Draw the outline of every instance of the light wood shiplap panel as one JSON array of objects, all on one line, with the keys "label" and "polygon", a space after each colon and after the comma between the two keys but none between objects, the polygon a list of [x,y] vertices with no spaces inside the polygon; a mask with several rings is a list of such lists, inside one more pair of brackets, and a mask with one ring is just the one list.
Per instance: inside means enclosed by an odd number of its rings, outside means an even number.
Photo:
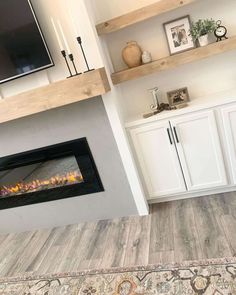
[{"label": "light wood shiplap panel", "polygon": [[163,58],[141,66],[113,73],[111,76],[113,84],[119,84],[126,81],[132,80],[151,74],[165,70],[176,68],[182,65],[200,60],[232,50],[236,48],[236,36],[220,42],[213,43],[207,46],[201,47],[181,53]]},{"label": "light wood shiplap panel", "polygon": [[9,121],[45,111],[94,97],[98,96],[110,91],[110,87],[104,67],[78,76],[53,83],[46,86],[42,87],[10,97],[0,100],[0,123]]},{"label": "light wood shiplap panel", "polygon": [[105,22],[98,24],[96,27],[99,36],[100,35],[109,34],[109,33],[114,32],[132,25],[145,20],[164,13],[181,7],[189,4],[198,0],[160,0],[155,3],[139,9],[123,15],[109,20]]}]

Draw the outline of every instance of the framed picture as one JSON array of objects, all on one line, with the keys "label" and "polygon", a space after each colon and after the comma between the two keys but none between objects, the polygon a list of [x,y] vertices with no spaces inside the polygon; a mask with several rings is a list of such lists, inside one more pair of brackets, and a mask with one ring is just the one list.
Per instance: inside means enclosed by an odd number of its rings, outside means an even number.
[{"label": "framed picture", "polygon": [[189,96],[188,90],[185,86],[185,88],[183,88],[171,91],[167,93],[167,95],[168,101],[170,106],[174,106],[182,104],[190,101]]},{"label": "framed picture", "polygon": [[164,27],[168,43],[170,52],[171,55],[195,48],[195,44],[194,43],[191,36],[189,35],[191,26],[190,17],[189,15],[182,17],[171,21],[166,23],[163,25]]}]

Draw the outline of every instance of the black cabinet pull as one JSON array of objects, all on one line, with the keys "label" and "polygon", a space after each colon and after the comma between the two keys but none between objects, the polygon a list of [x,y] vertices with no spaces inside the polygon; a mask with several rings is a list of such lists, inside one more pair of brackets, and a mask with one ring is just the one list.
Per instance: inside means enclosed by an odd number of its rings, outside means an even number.
[{"label": "black cabinet pull", "polygon": [[167,131],[170,142],[171,145],[173,145],[173,143],[171,137],[170,130],[171,129],[167,128]]},{"label": "black cabinet pull", "polygon": [[177,143],[179,143],[178,135],[177,134],[176,129],[177,128],[173,127],[174,132]]}]

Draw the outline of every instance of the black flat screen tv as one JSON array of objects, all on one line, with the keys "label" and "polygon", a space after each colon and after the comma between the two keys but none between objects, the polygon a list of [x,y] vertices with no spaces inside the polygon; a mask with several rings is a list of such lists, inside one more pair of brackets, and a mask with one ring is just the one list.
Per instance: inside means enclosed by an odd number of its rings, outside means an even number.
[{"label": "black flat screen tv", "polygon": [[0,83],[3,83],[37,71],[45,69],[54,65],[53,61],[43,35],[38,22],[31,3],[29,0],[0,0]]}]

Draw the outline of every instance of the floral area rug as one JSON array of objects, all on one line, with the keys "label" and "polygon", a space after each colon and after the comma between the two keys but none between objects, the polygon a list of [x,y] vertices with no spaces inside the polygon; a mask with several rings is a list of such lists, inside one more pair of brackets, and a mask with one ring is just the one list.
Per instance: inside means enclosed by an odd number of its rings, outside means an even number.
[{"label": "floral area rug", "polygon": [[88,271],[76,273],[67,273],[54,275],[34,276],[34,275],[22,277],[0,279],[0,294],[9,295],[7,294],[16,295],[106,295],[149,295],[156,294],[185,295],[194,294],[199,295],[203,294],[210,295],[231,295],[236,294],[236,257],[229,259],[224,259],[208,261],[199,261],[180,264],[146,266],[142,267],[104,270]]}]

